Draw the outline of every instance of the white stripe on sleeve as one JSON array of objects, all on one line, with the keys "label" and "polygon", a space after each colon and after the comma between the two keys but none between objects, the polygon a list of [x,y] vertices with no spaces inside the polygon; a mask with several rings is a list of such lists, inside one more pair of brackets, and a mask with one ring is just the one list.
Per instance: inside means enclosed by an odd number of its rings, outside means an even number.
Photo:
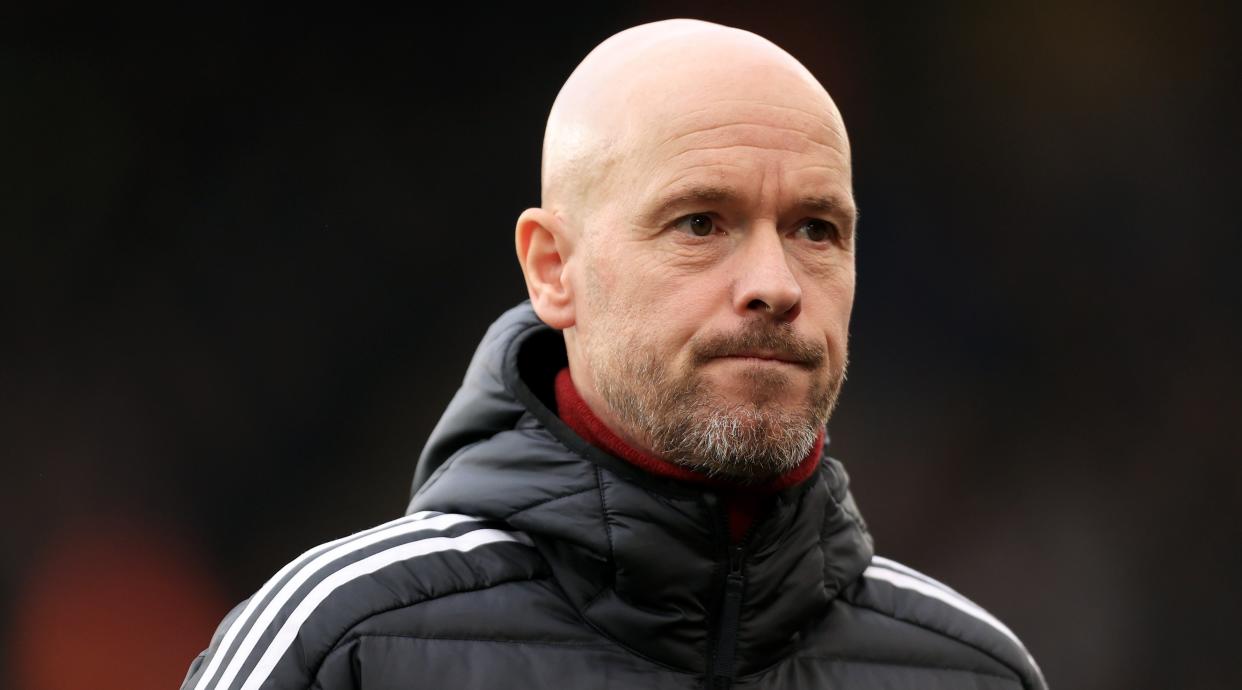
[{"label": "white stripe on sleeve", "polygon": [[[410,515],[310,550],[287,565],[267,582],[251,600],[243,612],[230,627],[194,690],[205,690],[210,687],[227,688],[267,627],[301,585],[330,563],[348,554],[387,539],[423,530],[443,529],[459,523],[478,520],[467,516],[447,514],[427,518],[427,512]],[[225,654],[229,645],[251,619],[267,595],[288,573],[301,568],[258,613],[253,626],[232,655]],[[226,655],[230,660],[216,684],[211,686],[211,678]]]},{"label": "white stripe on sleeve", "polygon": [[946,604],[992,627],[1014,642],[1023,653],[1029,662],[1038,671],[1034,660],[1021,642],[1011,630],[991,614],[973,602],[943,585],[926,581],[931,579],[901,572],[879,564],[873,558],[873,565],[869,566],[863,573],[865,577],[885,581],[897,587],[917,592]]},{"label": "white stripe on sleeve", "polygon": [[877,555],[872,558],[871,564],[877,566],[900,572],[921,580],[927,583],[941,588],[955,595],[965,599],[965,597],[946,584],[935,579],[915,569],[893,560]]},{"label": "white stripe on sleeve", "polygon": [[454,537],[432,537],[399,545],[350,564],[331,574],[314,587],[298,605],[280,629],[242,686],[240,690],[257,690],[266,679],[294,640],[301,626],[310,616],[318,605],[336,589],[355,579],[401,561],[437,552],[450,551],[464,552],[489,543],[512,542],[529,544],[529,539],[519,533],[491,529],[480,529]]}]

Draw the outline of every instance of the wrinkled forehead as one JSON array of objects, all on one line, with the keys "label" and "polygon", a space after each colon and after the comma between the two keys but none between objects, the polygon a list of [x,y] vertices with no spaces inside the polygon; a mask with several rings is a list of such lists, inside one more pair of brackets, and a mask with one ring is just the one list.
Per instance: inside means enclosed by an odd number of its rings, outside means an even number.
[{"label": "wrinkled forehead", "polygon": [[636,83],[623,127],[629,172],[651,184],[653,176],[677,176],[694,169],[756,163],[779,155],[791,166],[819,170],[850,190],[850,152],[847,134],[838,110],[822,87],[807,74],[780,64],[759,64],[720,60],[692,70],[674,69],[661,74],[650,73]]},{"label": "wrinkled forehead", "polygon": [[671,135],[684,128],[712,124],[714,119],[731,116],[761,115],[764,122],[805,130],[827,129],[822,135],[836,137],[845,143],[845,130],[838,110],[826,91],[798,64],[723,58],[709,61],[696,61],[694,65],[675,64],[677,55],[667,56],[672,65],[666,65],[655,55],[635,80],[626,107],[639,118],[632,125]]}]

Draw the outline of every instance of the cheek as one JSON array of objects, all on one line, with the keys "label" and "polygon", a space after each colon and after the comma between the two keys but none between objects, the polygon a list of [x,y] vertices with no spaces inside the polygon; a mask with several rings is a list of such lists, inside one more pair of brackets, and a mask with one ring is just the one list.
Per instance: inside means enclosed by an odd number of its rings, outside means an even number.
[{"label": "cheek", "polygon": [[704,284],[709,281],[711,263],[705,261],[702,252],[686,251],[667,251],[671,248],[636,243],[619,245],[609,252],[601,252],[594,269],[600,290],[606,290],[610,301],[617,307],[642,315],[654,316],[667,311],[675,313],[685,308],[685,301],[706,291]]},{"label": "cheek", "polygon": [[842,329],[848,329],[855,293],[855,278],[852,268],[847,274],[844,273],[836,277],[836,279],[829,282],[829,288],[833,303],[836,307],[837,317]]},{"label": "cheek", "polygon": [[713,290],[711,273],[681,270],[666,257],[647,256],[645,260],[609,267],[608,300],[610,308],[606,318],[615,320],[614,333],[632,345],[658,355],[664,361],[670,364],[681,356],[679,352],[683,344],[693,336],[698,326],[707,321],[715,305],[720,301],[718,289]]},{"label": "cheek", "polygon": [[804,285],[804,304],[815,320],[818,327],[822,328],[832,348],[844,350],[847,339],[855,289],[855,276],[852,263],[826,267],[818,271],[806,273]]},{"label": "cheek", "polygon": [[649,294],[650,282],[642,270],[641,262],[634,262],[634,257],[621,252],[611,251],[598,251],[583,265],[581,294],[585,296],[585,305],[580,322],[601,337],[614,341],[614,345],[631,341],[649,309]]}]

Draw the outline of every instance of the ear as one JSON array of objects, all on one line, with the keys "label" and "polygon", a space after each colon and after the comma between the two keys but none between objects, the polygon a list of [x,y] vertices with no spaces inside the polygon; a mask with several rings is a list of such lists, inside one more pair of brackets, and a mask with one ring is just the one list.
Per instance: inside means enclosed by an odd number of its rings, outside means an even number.
[{"label": "ear", "polygon": [[572,246],[569,230],[558,216],[542,208],[529,208],[520,215],[515,229],[515,246],[533,307],[540,319],[555,329],[562,330],[574,326],[573,294],[568,282],[565,268]]}]

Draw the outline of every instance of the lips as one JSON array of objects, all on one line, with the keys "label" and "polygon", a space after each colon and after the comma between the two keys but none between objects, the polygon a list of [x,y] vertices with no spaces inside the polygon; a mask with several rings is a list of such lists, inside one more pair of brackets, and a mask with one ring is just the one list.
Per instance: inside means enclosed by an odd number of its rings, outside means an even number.
[{"label": "lips", "polygon": [[765,351],[741,351],[722,356],[721,358],[738,359],[749,359],[782,363],[806,367],[809,363],[795,357],[781,353]]}]

